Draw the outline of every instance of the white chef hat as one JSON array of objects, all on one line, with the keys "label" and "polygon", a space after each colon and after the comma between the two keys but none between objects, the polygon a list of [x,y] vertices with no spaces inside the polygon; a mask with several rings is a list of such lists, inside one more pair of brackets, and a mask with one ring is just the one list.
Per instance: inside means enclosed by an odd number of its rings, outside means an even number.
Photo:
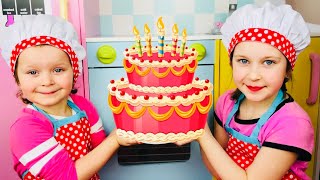
[{"label": "white chef hat", "polygon": [[59,17],[50,15],[30,15],[26,16],[21,16],[21,20],[17,21],[12,25],[1,30],[0,33],[1,40],[0,41],[0,47],[2,55],[5,60],[10,67],[12,72],[14,72],[17,59],[22,51],[29,47],[30,47],[42,44],[47,44],[58,48],[62,50],[67,53],[70,59],[72,65],[74,76],[74,81],[76,81],[82,69],[82,65],[81,61],[84,59],[86,54],[84,49],[79,42],[77,34],[72,24]]},{"label": "white chef hat", "polygon": [[251,4],[246,5],[233,12],[231,16],[225,22],[221,29],[223,43],[228,49],[229,55],[231,54],[237,44],[244,41],[258,41],[270,44],[282,52],[289,61],[293,70],[298,55],[310,42],[310,35],[309,30],[302,16],[297,12],[292,9],[290,5],[285,5],[275,6],[268,2],[261,7]]}]

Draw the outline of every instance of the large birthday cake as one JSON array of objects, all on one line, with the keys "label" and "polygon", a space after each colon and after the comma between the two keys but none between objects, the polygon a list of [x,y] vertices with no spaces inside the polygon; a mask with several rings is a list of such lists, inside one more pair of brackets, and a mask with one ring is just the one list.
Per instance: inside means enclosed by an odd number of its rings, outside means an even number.
[{"label": "large birthday cake", "polygon": [[213,85],[207,80],[201,80],[194,75],[198,63],[197,58],[198,54],[196,50],[185,46],[185,41],[186,33],[184,29],[181,47],[177,45],[178,40],[178,36],[174,34],[172,41],[172,46],[164,45],[164,34],[161,27],[162,21],[160,17],[158,21],[159,33],[158,47],[151,47],[151,37],[149,33],[149,28],[145,25],[146,39],[146,46],[141,47],[140,39],[136,27],[134,30],[136,37],[136,46],[125,50],[124,53],[123,65],[128,77],[117,80],[111,80],[108,86],[109,92],[109,97],[108,102],[114,116],[115,123],[118,129],[117,134],[126,138],[133,138],[140,142],[153,143],[167,143],[190,139],[195,139],[202,135],[204,126],[206,122],[208,113],[212,105],[212,93]]}]

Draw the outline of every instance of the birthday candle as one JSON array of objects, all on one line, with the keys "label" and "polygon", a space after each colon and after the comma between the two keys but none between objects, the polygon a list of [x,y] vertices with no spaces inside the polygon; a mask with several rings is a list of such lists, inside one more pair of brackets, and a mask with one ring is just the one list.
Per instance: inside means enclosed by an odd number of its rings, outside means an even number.
[{"label": "birthday candle", "polygon": [[160,16],[157,22],[158,32],[158,57],[163,57],[164,55],[164,34],[165,36],[164,25],[162,20],[162,16],[161,18]]},{"label": "birthday candle", "polygon": [[178,37],[178,28],[177,24],[173,24],[175,25],[172,27],[173,36],[172,37],[172,43],[171,52],[171,56],[175,56],[176,54],[177,45]]},{"label": "birthday candle", "polygon": [[182,43],[180,49],[180,57],[183,57],[184,56],[184,52],[186,43],[186,39],[187,33],[185,28],[182,33]]},{"label": "birthday candle", "polygon": [[147,24],[145,24],[144,27],[145,34],[146,44],[146,48],[147,54],[149,57],[152,56],[151,43],[151,35],[150,30]]},{"label": "birthday candle", "polygon": [[134,25],[133,32],[135,35],[136,44],[135,44],[138,54],[139,57],[142,57],[142,55],[141,42],[139,32],[136,27],[136,25],[135,27]]}]

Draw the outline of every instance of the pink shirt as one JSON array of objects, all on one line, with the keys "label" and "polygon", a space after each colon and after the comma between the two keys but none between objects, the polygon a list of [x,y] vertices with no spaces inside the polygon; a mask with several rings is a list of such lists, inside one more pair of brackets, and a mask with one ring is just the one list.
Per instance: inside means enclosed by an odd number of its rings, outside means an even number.
[{"label": "pink shirt", "polygon": [[[14,163],[14,168],[20,177],[27,171],[34,171],[39,172],[38,175],[47,179],[55,179],[68,180],[77,179],[77,175],[74,162],[69,156],[68,152],[58,143],[54,137],[54,128],[51,122],[42,114],[34,109],[24,108],[19,117],[11,127],[10,132],[10,142]],[[91,143],[94,148],[105,138],[105,134],[101,120],[94,106],[87,100],[81,96],[71,95],[72,100],[82,111],[86,112],[90,126]]]},{"label": "pink shirt", "polygon": [[[276,111],[262,127],[257,138],[262,146],[265,146],[294,152],[298,154],[298,160],[291,166],[291,170],[303,179],[309,179],[304,171],[307,167],[308,163],[311,159],[311,155],[313,150],[314,144],[314,130],[309,116],[292,98],[288,98],[292,100],[284,104],[280,109]],[[228,91],[219,98],[216,107],[215,112],[217,119],[216,120],[219,124],[224,126],[226,122],[228,114],[230,113],[236,101],[231,100],[231,93],[234,91]],[[239,132],[247,136],[249,136],[257,123],[249,124],[243,124],[236,122],[234,118],[230,121],[230,127]]]}]

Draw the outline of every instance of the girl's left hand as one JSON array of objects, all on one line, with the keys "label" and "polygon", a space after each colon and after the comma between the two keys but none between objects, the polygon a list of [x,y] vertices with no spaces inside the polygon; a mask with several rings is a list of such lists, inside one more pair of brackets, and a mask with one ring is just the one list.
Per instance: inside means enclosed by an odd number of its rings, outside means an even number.
[{"label": "girl's left hand", "polygon": [[184,140],[175,142],[173,143],[179,146],[182,146],[183,145],[191,142],[197,139],[188,139],[186,140]]},{"label": "girl's left hand", "polygon": [[174,144],[178,145],[179,146],[189,143],[195,140],[198,141],[202,138],[208,133],[212,133],[211,132],[209,128],[207,122],[204,128],[204,132],[201,136],[196,139],[189,139],[175,142]]}]

